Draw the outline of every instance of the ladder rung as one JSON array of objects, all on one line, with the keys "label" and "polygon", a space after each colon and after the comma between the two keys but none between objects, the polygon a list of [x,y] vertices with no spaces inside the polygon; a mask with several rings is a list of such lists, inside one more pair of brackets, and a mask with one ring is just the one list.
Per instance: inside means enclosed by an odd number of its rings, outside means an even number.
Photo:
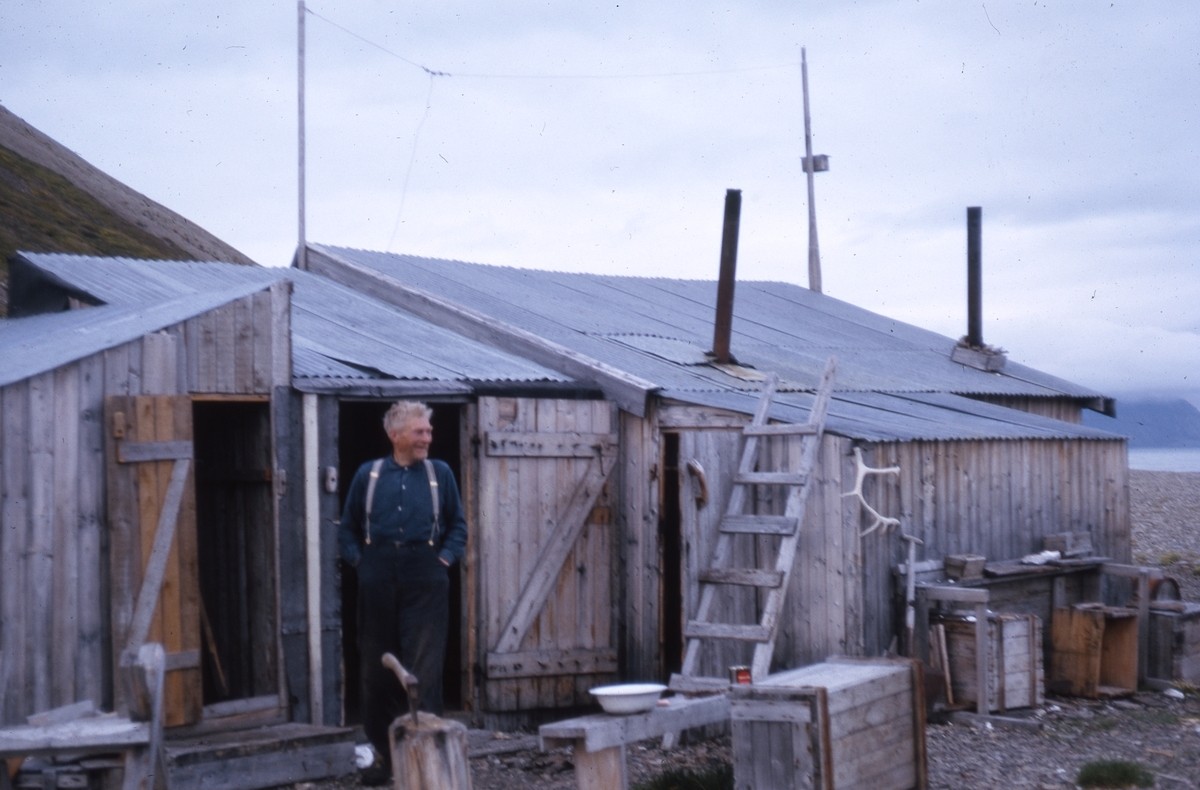
[{"label": "ladder rung", "polygon": [[734,482],[738,484],[790,485],[805,485],[809,476],[803,473],[785,472],[745,472],[735,474]]},{"label": "ladder rung", "polygon": [[745,425],[743,431],[744,435],[765,436],[812,435],[816,433],[816,427],[808,424],[766,424],[764,425]]},{"label": "ladder rung", "polygon": [[770,637],[769,629],[764,626],[756,624],[750,625],[741,625],[692,621],[688,621],[685,626],[683,634],[685,638],[700,638],[725,639],[752,642],[766,642]]},{"label": "ladder rung", "polygon": [[701,571],[698,578],[702,583],[739,585],[763,588],[776,588],[781,585],[783,578],[783,572],[772,570],[736,568],[730,569],[712,569]]},{"label": "ladder rung", "polygon": [[721,520],[720,531],[724,533],[740,533],[774,535],[791,535],[795,533],[799,519],[782,516],[748,515],[738,516],[726,516]]},{"label": "ladder rung", "polygon": [[731,684],[727,679],[699,676],[684,676],[677,673],[672,673],[668,684],[671,691],[683,693],[722,693],[728,691]]}]

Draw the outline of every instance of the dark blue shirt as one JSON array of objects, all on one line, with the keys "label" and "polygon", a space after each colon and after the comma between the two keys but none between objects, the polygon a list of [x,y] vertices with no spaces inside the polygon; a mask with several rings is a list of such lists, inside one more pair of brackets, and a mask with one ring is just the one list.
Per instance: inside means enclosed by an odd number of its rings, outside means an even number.
[{"label": "dark blue shirt", "polygon": [[[372,543],[424,542],[430,539],[433,528],[431,489],[423,460],[403,468],[389,456],[383,463],[375,489],[370,521],[370,539]],[[460,560],[464,554],[467,537],[467,528],[455,479],[446,463],[433,459],[440,500],[439,522],[434,540],[439,549],[439,554],[449,565]],[[365,547],[363,527],[365,520],[365,501],[371,467],[374,460],[360,466],[351,482],[338,532],[340,555],[353,566],[358,565]]]}]

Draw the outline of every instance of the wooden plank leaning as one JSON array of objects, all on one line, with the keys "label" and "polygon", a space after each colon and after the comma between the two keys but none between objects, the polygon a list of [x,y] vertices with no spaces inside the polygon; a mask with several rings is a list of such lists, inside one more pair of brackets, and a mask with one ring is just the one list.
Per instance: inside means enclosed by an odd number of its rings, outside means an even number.
[{"label": "wooden plank leaning", "polygon": [[180,507],[185,491],[185,486],[191,465],[190,458],[180,458],[175,460],[154,539],[152,548],[136,603],[127,642],[121,657],[121,665],[130,666],[136,661],[138,651],[148,634],[165,573],[169,553],[176,529]]},{"label": "wooden plank leaning", "polygon": [[594,456],[564,509],[559,515],[556,532],[545,546],[504,627],[494,653],[509,653],[517,651],[553,588],[566,559],[582,532],[586,518],[593,508],[615,464],[616,453]]}]

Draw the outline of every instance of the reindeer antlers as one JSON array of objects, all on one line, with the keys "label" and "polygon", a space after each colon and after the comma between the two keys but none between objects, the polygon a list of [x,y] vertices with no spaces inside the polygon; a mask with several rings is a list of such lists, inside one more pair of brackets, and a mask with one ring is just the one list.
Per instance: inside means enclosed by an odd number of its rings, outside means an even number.
[{"label": "reindeer antlers", "polygon": [[863,460],[860,448],[855,447],[854,452],[857,470],[854,488],[849,492],[844,493],[842,497],[857,496],[861,506],[872,516],[873,521],[870,527],[860,533],[860,537],[865,536],[882,527],[885,532],[900,525],[900,521],[894,518],[886,517],[879,513],[867,503],[862,494],[862,487],[866,474],[899,474],[900,466],[895,466],[884,468],[871,468],[866,466]]}]

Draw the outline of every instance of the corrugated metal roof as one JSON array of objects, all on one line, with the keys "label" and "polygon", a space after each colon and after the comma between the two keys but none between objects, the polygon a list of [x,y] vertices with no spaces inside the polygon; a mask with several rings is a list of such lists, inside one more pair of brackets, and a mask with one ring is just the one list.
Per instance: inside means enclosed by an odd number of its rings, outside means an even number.
[{"label": "corrugated metal roof", "polygon": [[[688,348],[706,350],[711,344],[716,282],[536,271],[317,245],[316,250],[331,253],[553,341],[671,390],[710,390],[729,387],[755,388],[713,365],[697,364]],[[732,350],[740,365],[777,373],[795,387],[814,388],[829,354],[839,357],[838,390],[872,392],[947,392],[978,395],[1099,398],[1102,394],[1009,360],[1004,373],[986,373],[949,360],[956,340],[863,309],[790,283],[742,281],[736,287]]]},{"label": "corrugated metal roof", "polygon": [[[1103,431],[945,393],[839,393],[832,398],[827,419],[827,430],[834,434],[871,442],[899,441],[1052,439],[1119,440],[1123,437]],[[758,393],[731,391],[664,390],[661,394],[665,398],[749,414],[754,412],[759,401]],[[808,420],[814,395],[810,393],[777,393],[770,414],[771,418],[788,423],[802,423]]]},{"label": "corrugated metal roof", "polygon": [[388,304],[314,274],[293,269],[250,267],[211,262],[156,261],[57,254],[19,253],[26,261],[65,285],[88,294],[107,304],[132,305],[226,288],[232,283],[256,283],[264,287],[283,279],[292,280],[293,376],[304,379],[390,379],[419,381],[570,382],[570,377],[512,354],[485,345],[419,319]]},{"label": "corrugated metal roof", "polygon": [[[4,386],[56,368],[186,320],[258,291],[265,287],[260,283],[241,283],[204,293],[192,294],[143,304],[102,306],[0,321],[0,348],[4,349],[0,362],[0,386]],[[230,265],[239,269],[247,267]]]}]

